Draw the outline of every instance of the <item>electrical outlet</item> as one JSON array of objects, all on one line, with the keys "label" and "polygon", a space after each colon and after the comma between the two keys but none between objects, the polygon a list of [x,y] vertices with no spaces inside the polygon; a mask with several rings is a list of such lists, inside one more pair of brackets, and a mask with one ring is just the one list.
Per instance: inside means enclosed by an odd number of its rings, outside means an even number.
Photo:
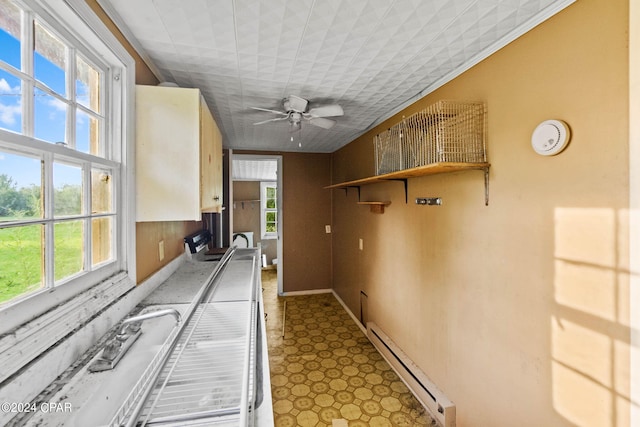
[{"label": "electrical outlet", "polygon": [[158,246],[159,254],[159,260],[161,261],[163,260],[165,256],[164,247],[164,242],[162,239],[159,243],[159,248]]},{"label": "electrical outlet", "polygon": [[326,234],[330,234],[331,232],[331,225],[325,225],[325,230]]},{"label": "electrical outlet", "polygon": [[361,250],[362,252],[363,248],[363,240],[361,237],[359,240],[359,250]]}]

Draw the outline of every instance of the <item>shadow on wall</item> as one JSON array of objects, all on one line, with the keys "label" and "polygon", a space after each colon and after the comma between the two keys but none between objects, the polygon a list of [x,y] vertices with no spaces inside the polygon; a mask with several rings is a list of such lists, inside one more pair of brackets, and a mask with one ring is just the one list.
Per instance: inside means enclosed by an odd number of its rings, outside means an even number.
[{"label": "shadow on wall", "polygon": [[557,208],[554,213],[555,229],[555,255],[554,302],[550,325],[551,331],[551,362],[553,406],[558,413],[575,425],[601,427],[629,426],[632,405],[636,410],[640,402],[632,402],[630,395],[630,375],[631,333],[638,333],[630,328],[629,298],[630,282],[628,227],[629,222],[628,211],[605,208]]}]

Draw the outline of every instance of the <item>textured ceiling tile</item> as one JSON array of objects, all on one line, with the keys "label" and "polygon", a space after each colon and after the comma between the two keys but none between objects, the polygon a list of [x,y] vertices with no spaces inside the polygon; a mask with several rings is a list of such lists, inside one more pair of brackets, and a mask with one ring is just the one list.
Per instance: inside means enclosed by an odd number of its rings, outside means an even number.
[{"label": "textured ceiling tile", "polygon": [[161,27],[161,17],[152,3],[148,0],[137,2],[131,2],[128,0],[110,0],[115,9],[119,11],[121,16],[125,17],[129,28],[136,31],[134,33],[139,40],[144,39],[153,39],[167,43],[170,42],[169,34]]},{"label": "textured ceiling tile", "polygon": [[175,49],[172,43],[168,42],[162,42],[157,40],[152,42],[147,43],[143,40],[140,41],[147,44],[146,53],[153,57],[162,58],[162,57],[171,56],[175,54]]},{"label": "textured ceiling tile", "polygon": [[[144,50],[164,76],[186,87],[200,87],[223,133],[225,146],[235,148],[333,152],[421,91],[427,90],[503,37],[561,0],[190,0],[100,0],[110,2]],[[270,113],[253,110],[252,106],[283,110],[282,99],[292,93],[318,103],[339,103],[346,112],[329,131],[304,122],[302,131],[291,134],[286,120],[257,126],[252,123],[274,117]]]}]

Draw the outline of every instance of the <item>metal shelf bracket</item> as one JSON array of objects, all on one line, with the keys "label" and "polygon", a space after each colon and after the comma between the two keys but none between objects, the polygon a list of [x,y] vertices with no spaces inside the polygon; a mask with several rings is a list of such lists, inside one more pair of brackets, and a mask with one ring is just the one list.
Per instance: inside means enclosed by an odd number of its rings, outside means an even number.
[{"label": "metal shelf bracket", "polygon": [[487,168],[483,168],[484,172],[484,177],[485,197],[485,206],[489,206],[489,167],[485,167]]},{"label": "metal shelf bracket", "polygon": [[395,181],[400,181],[404,183],[405,202],[405,204],[408,204],[408,179],[406,178],[396,178],[392,179],[389,179]]},{"label": "metal shelf bracket", "polygon": [[358,195],[358,202],[360,202],[360,186],[347,186],[345,187],[341,188],[345,190],[345,196],[349,195],[348,194],[348,190],[349,188],[353,188],[357,189]]}]

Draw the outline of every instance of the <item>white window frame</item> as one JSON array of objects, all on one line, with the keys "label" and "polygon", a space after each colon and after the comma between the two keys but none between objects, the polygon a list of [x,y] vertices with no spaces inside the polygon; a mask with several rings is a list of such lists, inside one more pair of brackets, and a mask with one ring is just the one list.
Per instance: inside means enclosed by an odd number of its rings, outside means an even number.
[{"label": "white window frame", "polygon": [[[277,190],[277,182],[267,181],[260,181],[260,204],[261,208],[260,212],[261,218],[261,233],[262,239],[278,239],[278,232],[280,225],[279,216],[279,212],[278,208],[280,201],[278,198],[279,194]],[[266,232],[266,212],[276,212],[276,232]],[[267,199],[266,194],[267,188],[276,188],[276,209],[266,208]]]},{"label": "white window frame", "polygon": [[[76,47],[88,46],[88,49],[80,48],[83,57],[105,66],[104,116],[111,118],[106,120],[103,133],[110,159],[95,163],[114,167],[114,208],[117,212],[114,218],[117,244],[112,247],[113,261],[73,278],[60,285],[47,287],[3,305],[0,310],[0,333],[7,331],[62,303],[118,273],[125,271],[133,288],[136,282],[135,243],[134,158],[135,112],[134,108],[135,88],[135,61],[84,0],[19,0],[29,9],[67,41]],[[0,129],[0,146],[10,151],[40,153],[64,157],[68,149],[37,140],[27,135],[19,135]],[[92,160],[93,156],[75,152],[72,158]],[[23,116],[23,120],[30,120],[29,114]]]}]

